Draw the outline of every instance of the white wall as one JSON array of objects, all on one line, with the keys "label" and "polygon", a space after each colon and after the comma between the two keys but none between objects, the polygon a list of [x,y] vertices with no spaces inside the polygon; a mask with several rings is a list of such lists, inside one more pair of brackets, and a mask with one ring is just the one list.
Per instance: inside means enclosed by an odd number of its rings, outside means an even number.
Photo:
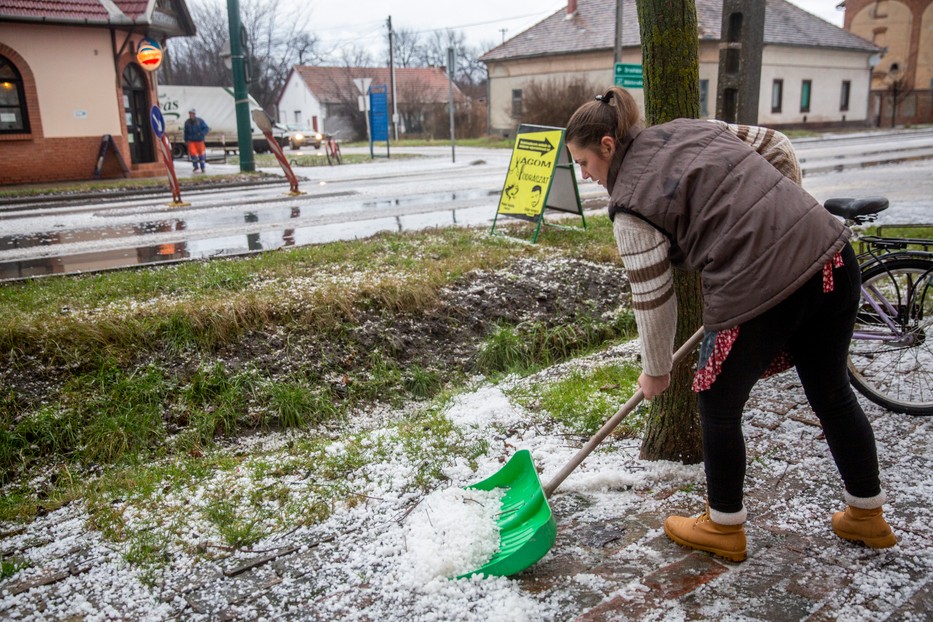
[{"label": "white wall", "polygon": [[[765,46],[763,54],[759,108],[759,124],[764,125],[776,125],[792,123],[813,123],[867,120],[870,71],[868,64],[868,54],[827,49],[797,48],[782,46]],[[781,113],[772,113],[772,86],[775,79],[783,79],[783,97]],[[802,82],[812,80],[810,112],[800,112]],[[848,111],[840,110],[841,89],[844,80],[851,81]]]},{"label": "white wall", "polygon": [[113,54],[109,30],[97,28],[59,27],[52,28],[28,24],[0,23],[0,40],[13,49],[27,62],[36,82],[43,134],[46,138],[100,136],[105,134],[122,135],[123,131],[120,121],[122,112],[118,107]]},{"label": "white wall", "polygon": [[[838,50],[768,45],[763,52],[758,122],[762,125],[789,124],[807,123],[865,121],[868,117],[868,96],[869,80],[868,53]],[[489,64],[490,132],[512,131],[517,123],[511,116],[512,89],[524,89],[533,81],[585,77],[596,85],[612,86],[613,80],[613,55],[611,51],[499,62]],[[718,79],[719,43],[701,41],[699,51],[699,79],[708,81],[707,107],[710,118],[715,116]],[[771,114],[771,90],[774,79],[784,79],[782,113]],[[804,79],[812,80],[810,113],[800,113],[801,84]],[[839,109],[843,79],[851,82],[849,108],[846,112]],[[642,63],[638,50],[624,50],[622,61],[626,63]],[[644,90],[630,89],[640,108],[644,111]]]},{"label": "white wall", "polygon": [[[490,133],[514,130],[517,122],[511,115],[513,89],[525,89],[533,81],[540,83],[552,80],[577,79],[582,77],[590,81],[597,88],[594,97],[600,90],[604,90],[613,85],[613,52],[609,51],[592,53],[500,62],[489,64]],[[641,108],[643,106],[643,90],[634,88],[631,92]],[[623,63],[637,63],[641,60],[633,56],[623,55]]]},{"label": "white wall", "polygon": [[286,124],[296,124],[295,111],[300,111],[300,119],[298,123],[304,127],[313,128],[312,119],[317,117],[318,131],[324,132],[324,117],[322,105],[319,101],[311,92],[304,81],[297,73],[293,71],[283,89],[282,95],[278,104],[278,113],[279,123]]}]

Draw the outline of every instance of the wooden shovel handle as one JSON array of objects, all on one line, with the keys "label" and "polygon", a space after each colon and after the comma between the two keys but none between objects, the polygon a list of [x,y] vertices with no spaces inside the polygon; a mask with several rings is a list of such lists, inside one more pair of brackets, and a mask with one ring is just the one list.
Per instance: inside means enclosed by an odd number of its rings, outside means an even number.
[{"label": "wooden shovel handle", "polygon": [[[583,461],[634,409],[644,398],[644,393],[640,387],[636,392],[600,429],[588,442],[561,470],[544,488],[545,495],[549,498],[557,488]],[[703,337],[704,330],[702,326],[673,354],[673,365],[677,364],[698,346]]]}]

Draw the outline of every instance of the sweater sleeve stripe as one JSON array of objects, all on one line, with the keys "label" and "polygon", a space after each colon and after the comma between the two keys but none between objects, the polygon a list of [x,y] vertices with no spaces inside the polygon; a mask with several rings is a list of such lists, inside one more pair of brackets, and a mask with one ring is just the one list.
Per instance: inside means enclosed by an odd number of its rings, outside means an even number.
[{"label": "sweater sleeve stripe", "polygon": [[634,216],[619,212],[614,222],[614,233],[632,290],[632,305],[640,338],[643,371],[650,375],[662,375],[671,371],[673,342],[676,325],[677,307],[669,255],[670,242],[662,233],[649,224]]}]

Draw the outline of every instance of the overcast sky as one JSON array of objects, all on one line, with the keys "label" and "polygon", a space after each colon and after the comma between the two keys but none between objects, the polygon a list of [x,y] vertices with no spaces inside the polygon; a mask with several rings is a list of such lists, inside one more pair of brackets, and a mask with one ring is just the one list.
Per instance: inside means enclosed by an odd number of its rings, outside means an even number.
[{"label": "overcast sky", "polygon": [[[313,0],[311,10],[311,31],[321,39],[325,50],[335,48],[342,44],[357,43],[372,51],[382,50],[387,17],[391,15],[394,29],[414,29],[421,32],[451,29],[464,32],[469,45],[486,47],[490,43],[497,44],[521,32],[566,6],[567,0]],[[834,8],[841,0],[789,0],[794,4],[838,26],[842,25],[844,12]]]}]

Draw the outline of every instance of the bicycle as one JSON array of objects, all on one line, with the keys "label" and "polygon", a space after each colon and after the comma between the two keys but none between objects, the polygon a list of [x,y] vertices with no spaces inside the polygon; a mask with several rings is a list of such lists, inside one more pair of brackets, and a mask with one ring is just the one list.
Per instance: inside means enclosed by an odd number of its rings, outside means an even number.
[{"label": "bicycle", "polygon": [[[933,416],[933,240],[921,238],[884,236],[884,226],[879,226],[875,235],[860,235],[856,227],[876,220],[878,214],[888,208],[888,199],[881,197],[862,199],[829,199],[823,205],[829,212],[844,219],[856,234],[852,243],[857,249],[862,281],[861,301],[849,350],[848,369],[851,384],[869,400],[891,411],[918,416]],[[932,225],[897,225],[901,229],[928,227]]]},{"label": "bicycle", "polygon": [[340,147],[336,140],[336,133],[325,135],[324,139],[325,153],[329,165],[338,164],[342,164],[342,159]]}]

